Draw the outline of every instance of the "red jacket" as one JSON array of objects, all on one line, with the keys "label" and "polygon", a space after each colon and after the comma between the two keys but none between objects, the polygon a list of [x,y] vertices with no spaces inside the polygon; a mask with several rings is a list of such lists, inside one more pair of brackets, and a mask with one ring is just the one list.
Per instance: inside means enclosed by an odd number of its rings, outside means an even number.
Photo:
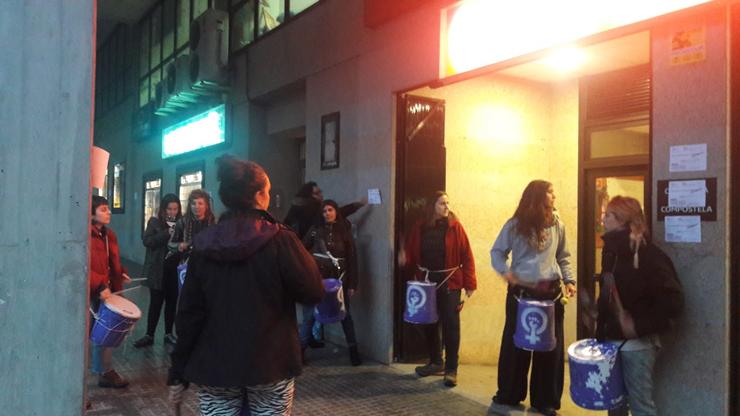
[{"label": "red jacket", "polygon": [[[105,287],[109,287],[113,293],[122,290],[123,273],[127,273],[127,270],[121,265],[117,238],[113,230],[102,226],[100,231],[92,225],[90,227],[90,267],[89,282],[91,295],[102,291]],[[107,248],[106,245],[106,236],[107,238]]]},{"label": "red jacket", "polygon": [[[475,290],[477,286],[474,259],[467,236],[461,223],[450,217],[448,221],[448,226],[445,236],[445,269],[461,266],[448,280],[448,288],[453,290],[462,289]],[[408,270],[415,272],[418,280],[422,280],[425,276],[417,267],[421,260],[421,231],[424,223],[420,220],[412,229],[405,243]]]}]

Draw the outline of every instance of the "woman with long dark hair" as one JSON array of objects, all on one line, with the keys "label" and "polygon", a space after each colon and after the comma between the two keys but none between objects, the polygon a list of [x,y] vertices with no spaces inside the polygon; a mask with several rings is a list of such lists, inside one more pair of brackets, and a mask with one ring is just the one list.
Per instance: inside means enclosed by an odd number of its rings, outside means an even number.
[{"label": "woman with long dark hair", "polygon": [[669,328],[671,320],[679,315],[684,305],[683,290],[672,262],[668,256],[650,241],[649,232],[640,203],[635,198],[616,196],[608,203],[603,221],[605,232],[602,237],[604,244],[602,254],[601,291],[598,302],[597,339],[614,342],[620,347],[619,352],[627,395],[627,406],[608,412],[615,415],[627,414],[627,408],[633,415],[656,415],[657,410],[653,397],[653,370],[660,346],[659,333]]},{"label": "woman with long dark hair", "polygon": [[[427,199],[425,218],[413,227],[408,237],[399,262],[418,278],[428,276],[429,280],[438,284],[436,293],[439,322],[429,325],[425,333],[429,354],[429,364],[416,367],[415,372],[421,377],[436,375],[444,375],[444,384],[449,387],[456,387],[460,338],[460,313],[463,303],[461,293],[463,288],[467,297],[471,297],[477,287],[474,259],[466,233],[461,223],[449,207],[449,196],[443,191],[438,191],[432,197]],[[445,359],[443,365],[441,349],[443,343],[445,351]],[[440,324],[442,329],[440,343]]]},{"label": "woman with long dark hair", "polygon": [[161,200],[157,214],[149,219],[142,240],[146,250],[144,272],[147,278],[145,285],[149,287],[150,299],[147,317],[147,327],[146,334],[134,343],[135,348],[140,348],[152,345],[161,310],[164,304],[165,342],[171,343],[174,338],[172,334],[178,295],[177,264],[170,261],[165,268],[165,258],[168,253],[168,243],[174,232],[176,223],[182,216],[181,204],[178,197],[174,194],[167,194]]},{"label": "woman with long dark hair", "polygon": [[302,371],[296,321],[295,302],[315,304],[321,300],[324,291],[317,266],[294,233],[274,220],[267,212],[270,200],[270,181],[264,169],[256,163],[225,156],[218,160],[219,196],[227,209],[217,224],[202,231],[195,239],[186,278],[180,298],[177,316],[178,341],[173,354],[168,380],[173,401],[181,402],[182,392],[189,382],[198,384],[201,415],[239,415],[246,401],[251,415],[291,415],[295,379]]},{"label": "woman with long dark hair", "polygon": [[[342,216],[336,202],[332,200],[324,200],[321,205],[322,215],[321,223],[310,228],[303,239],[304,246],[313,254],[323,279],[341,279],[346,315],[341,322],[349,350],[350,361],[353,366],[358,366],[362,363],[358,350],[354,325],[350,310],[350,301],[358,287],[357,265],[355,245],[350,225]],[[304,317],[299,332],[303,355],[311,339],[311,331],[314,323],[313,306],[306,305],[303,310]]]},{"label": "woman with long dark hair", "polygon": [[[570,264],[570,253],[567,248],[565,228],[554,209],[555,196],[551,182],[536,180],[529,183],[525,189],[513,217],[505,223],[491,250],[492,267],[504,278],[508,285],[506,300],[506,319],[502,337],[498,371],[498,391],[492,400],[495,405],[518,407],[527,395],[527,377],[531,362],[532,372],[529,389],[531,406],[546,415],[554,415],[559,408],[563,389],[564,369],[563,355],[564,351],[563,329],[564,307],[561,302],[554,302],[556,346],[554,350],[546,352],[532,352],[516,347],[513,340],[516,327],[518,302],[516,297],[543,300],[553,300],[565,293],[565,297],[575,296],[576,286]],[[511,264],[506,264],[511,254]]]}]

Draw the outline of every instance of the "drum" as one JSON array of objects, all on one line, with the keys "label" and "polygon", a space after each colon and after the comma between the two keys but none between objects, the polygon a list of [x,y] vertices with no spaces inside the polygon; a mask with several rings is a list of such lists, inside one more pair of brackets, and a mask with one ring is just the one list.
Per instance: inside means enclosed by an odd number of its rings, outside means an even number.
[{"label": "drum", "polygon": [[436,301],[436,290],[437,286],[435,282],[412,281],[407,281],[406,306],[404,313],[404,321],[413,324],[432,324],[438,322],[438,315]]},{"label": "drum", "polygon": [[580,407],[591,410],[608,410],[616,408],[622,405],[626,399],[618,347],[611,343],[601,343],[594,339],[584,339],[571,344],[568,349],[569,364],[571,381],[570,390],[572,400]]},{"label": "drum", "polygon": [[549,300],[540,300],[518,299],[517,320],[514,341],[515,346],[521,349],[539,352],[545,352],[554,350],[556,346],[554,302]]},{"label": "drum", "polygon": [[323,283],[325,292],[323,299],[314,309],[314,315],[319,322],[326,324],[340,322],[346,317],[346,310],[343,297],[342,281],[337,279],[323,279]]},{"label": "drum", "polygon": [[188,265],[187,261],[180,263],[177,268],[178,284],[178,288],[181,290],[184,284],[187,272],[187,265]]},{"label": "drum", "polygon": [[141,317],[141,312],[137,306],[132,302],[118,295],[112,295],[102,303],[97,313],[90,337],[95,344],[107,347],[118,347],[133,326]]}]

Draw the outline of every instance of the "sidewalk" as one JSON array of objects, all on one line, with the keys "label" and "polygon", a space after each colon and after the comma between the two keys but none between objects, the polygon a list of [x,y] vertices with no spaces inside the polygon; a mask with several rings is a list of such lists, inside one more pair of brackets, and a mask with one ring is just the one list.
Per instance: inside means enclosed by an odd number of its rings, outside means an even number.
[{"label": "sidewalk", "polygon": [[[293,416],[320,415],[485,415],[488,406],[455,393],[455,389],[446,389],[441,383],[429,383],[399,369],[367,361],[360,367],[350,367],[346,349],[327,344],[326,348],[309,350],[307,356],[309,361],[302,376],[297,379],[297,388]],[[163,345],[162,321],[158,327],[154,346],[142,349],[133,348],[133,342],[144,334],[149,295],[146,287],[126,293],[127,297],[139,306],[143,314],[134,331],[114,353],[114,368],[132,383],[125,389],[104,389],[97,387],[97,377],[89,375],[87,387],[92,409],[85,414],[91,416],[152,416],[175,415],[168,401],[165,380],[169,360]],[[198,415],[197,401],[193,387],[186,394],[182,409],[182,416]],[[127,264],[130,268],[132,277],[139,277],[140,273],[134,265]]]}]

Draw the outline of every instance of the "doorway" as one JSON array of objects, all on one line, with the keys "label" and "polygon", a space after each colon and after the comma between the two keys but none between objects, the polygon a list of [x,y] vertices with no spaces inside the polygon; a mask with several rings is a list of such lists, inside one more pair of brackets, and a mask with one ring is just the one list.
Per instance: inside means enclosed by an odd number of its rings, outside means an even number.
[{"label": "doorway", "polygon": [[[405,241],[405,237],[416,222],[422,218],[426,198],[436,191],[445,189],[446,175],[446,154],[444,145],[445,121],[445,101],[436,99],[403,94],[398,96],[398,115],[399,125],[396,144],[397,155],[396,204],[395,235],[396,247],[402,247]],[[394,360],[400,362],[413,362],[425,358],[428,354],[424,337],[426,326],[406,324],[402,318],[406,302],[405,298],[407,274],[395,263],[394,314]]]}]

